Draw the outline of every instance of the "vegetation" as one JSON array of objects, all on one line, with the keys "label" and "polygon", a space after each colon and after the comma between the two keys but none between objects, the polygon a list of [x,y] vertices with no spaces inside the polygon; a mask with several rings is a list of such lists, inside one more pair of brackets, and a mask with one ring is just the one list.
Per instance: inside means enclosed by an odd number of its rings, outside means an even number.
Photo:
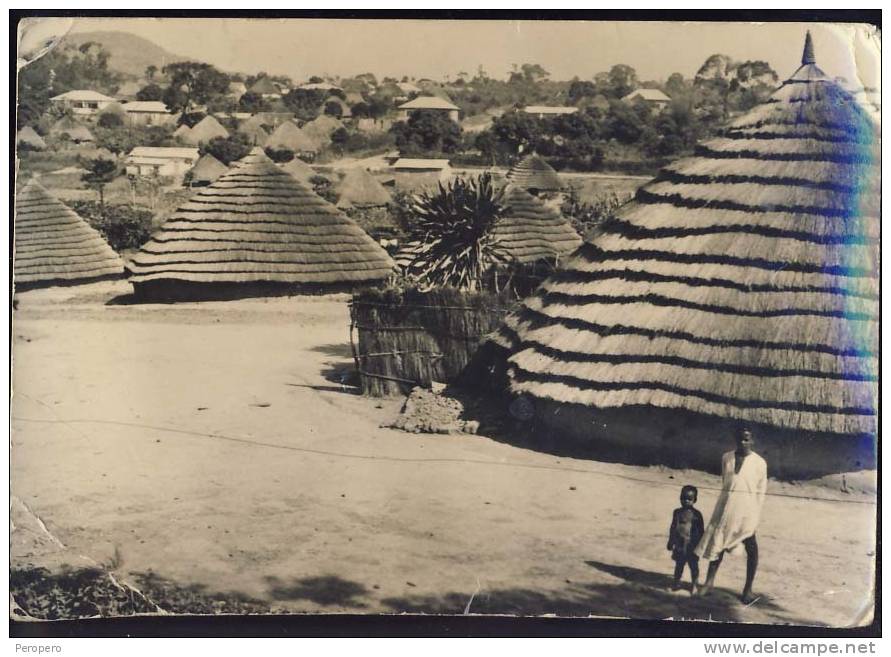
[{"label": "vegetation", "polygon": [[286,148],[280,148],[278,149],[270,147],[266,147],[264,150],[265,154],[274,162],[279,163],[289,162],[294,159],[295,155],[293,150]]},{"label": "vegetation", "polygon": [[409,241],[421,245],[414,254],[409,267],[417,276],[421,284],[429,287],[446,286],[473,291],[482,290],[485,273],[496,263],[507,262],[508,258],[492,236],[492,229],[504,210],[501,200],[501,194],[495,191],[490,174],[486,173],[475,179],[458,178],[445,186],[440,185],[437,191],[425,193],[415,199]]},{"label": "vegetation", "polygon": [[140,101],[161,101],[163,97],[164,91],[159,85],[152,83],[147,85],[138,91],[135,98]]},{"label": "vegetation", "polygon": [[202,144],[199,148],[199,153],[202,155],[208,153],[224,164],[229,165],[231,162],[239,160],[246,156],[253,147],[248,136],[241,133],[235,133],[227,137],[215,137],[206,143]]},{"label": "vegetation", "polygon": [[169,86],[163,91],[163,101],[172,112],[191,112],[196,105],[206,104],[216,96],[228,94],[229,77],[209,64],[196,62],[176,62],[165,66],[162,71],[170,79]]},{"label": "vegetation", "polygon": [[461,145],[461,137],[462,131],[459,125],[442,112],[427,112],[421,111],[413,113],[408,120],[394,123],[389,133],[394,135],[397,147],[404,153],[408,155],[431,153],[453,153],[458,151]]},{"label": "vegetation", "polygon": [[89,201],[71,201],[71,205],[74,210],[100,232],[113,249],[118,252],[125,250],[138,248],[148,240],[151,234],[152,214],[150,210],[136,206],[118,204],[105,206]]},{"label": "vegetation", "polygon": [[120,173],[117,162],[103,158],[97,158],[87,161],[86,166],[87,172],[82,175],[82,179],[88,186],[97,190],[99,194],[100,206],[104,212],[105,203],[104,200],[104,191],[105,185],[115,179]]}]

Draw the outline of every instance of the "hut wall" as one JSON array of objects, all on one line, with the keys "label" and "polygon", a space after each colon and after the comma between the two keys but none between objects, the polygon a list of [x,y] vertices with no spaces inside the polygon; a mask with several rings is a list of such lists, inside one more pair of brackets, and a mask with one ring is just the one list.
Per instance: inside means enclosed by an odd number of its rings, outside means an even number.
[{"label": "hut wall", "polygon": [[200,282],[164,279],[141,282],[132,281],[135,299],[141,302],[214,301],[273,296],[314,295],[352,293],[362,286],[355,283],[321,284],[317,285],[284,283],[264,281],[246,282]]},{"label": "hut wall", "polygon": [[[595,409],[573,404],[561,404],[547,400],[534,399],[536,434],[547,448],[565,450],[585,456],[626,463],[650,465],[658,464],[678,468],[694,468],[719,474],[722,454],[734,449],[734,423],[728,420],[684,411],[649,407],[625,407],[617,409]],[[809,479],[832,474],[877,468],[876,443],[873,436],[853,436],[786,430],[765,425],[751,424],[755,437],[755,450],[767,460],[769,476],[782,479]]]},{"label": "hut wall", "polygon": [[356,332],[358,339],[354,347],[363,393],[372,396],[404,395],[415,385],[429,386],[432,382],[450,383],[462,372],[486,335],[500,326],[510,305],[509,298],[488,293],[464,293],[450,289],[440,289],[427,292],[408,290],[404,292],[371,290],[355,295],[351,304],[351,336]]}]

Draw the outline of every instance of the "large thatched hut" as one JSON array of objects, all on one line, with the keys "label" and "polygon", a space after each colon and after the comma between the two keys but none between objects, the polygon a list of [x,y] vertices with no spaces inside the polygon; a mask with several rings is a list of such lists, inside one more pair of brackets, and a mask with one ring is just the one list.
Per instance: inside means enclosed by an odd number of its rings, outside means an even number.
[{"label": "large thatched hut", "polygon": [[276,166],[257,148],[240,163],[194,196],[176,211],[133,259],[130,266],[135,291],[138,297],[172,299],[215,298],[348,290],[383,280],[391,274],[394,264],[385,251],[351,220],[305,185]]},{"label": "large thatched hut", "polygon": [[310,183],[311,179],[317,175],[316,171],[308,164],[299,158],[295,157],[281,166],[282,170],[301,181],[305,183]]},{"label": "large thatched hut", "polygon": [[53,196],[36,181],[31,179],[15,196],[14,235],[14,282],[17,290],[56,285],[84,283],[123,275],[124,266],[122,261],[98,232],[76,213]]},{"label": "large thatched hut", "polygon": [[553,192],[561,190],[564,186],[555,170],[543,159],[538,155],[533,153],[521,159],[506,173],[507,180],[515,185],[535,194],[539,192]]},{"label": "large thatched hut", "polygon": [[354,207],[361,208],[386,206],[391,200],[390,195],[380,182],[365,169],[361,167],[354,167],[347,170],[344,177],[335,188],[338,198],[337,207]]},{"label": "large thatched hut", "polygon": [[554,262],[567,256],[582,244],[582,239],[567,220],[556,210],[512,183],[505,188],[502,203],[508,209],[493,228],[493,234],[503,250],[516,262],[527,264],[545,260]]},{"label": "large thatched hut", "polygon": [[250,123],[246,122],[238,128],[238,132],[246,136],[251,144],[255,146],[263,146],[269,138],[269,133],[260,125],[254,122]]},{"label": "large thatched hut", "polygon": [[320,149],[320,145],[318,141],[305,133],[295,124],[291,121],[286,121],[277,127],[274,132],[270,135],[265,144],[266,148],[281,149],[288,149],[296,153],[317,153]]},{"label": "large thatched hut", "polygon": [[227,138],[229,134],[225,127],[224,128],[214,116],[207,115],[196,124],[187,132],[180,135],[184,142],[197,146],[202,143],[205,143],[217,137]]},{"label": "large thatched hut", "polygon": [[593,243],[583,245],[559,272],[549,278],[500,331],[495,341],[510,352],[507,364],[510,390],[528,399],[544,432],[603,450],[617,458],[715,469],[732,444],[731,429],[738,422],[750,423],[772,474],[790,478],[875,467],[877,419],[879,177],[880,137],[865,110],[817,67],[809,44],[801,67],[764,103],[731,123],[719,137],[700,145],[694,157],[675,162],[637,193],[636,201],[621,208]]},{"label": "large thatched hut", "polygon": [[228,167],[211,154],[207,153],[197,161],[195,165],[190,171],[190,181],[192,186],[205,186],[211,184],[228,170]]},{"label": "large thatched hut", "polygon": [[343,122],[332,116],[323,114],[304,124],[301,129],[307,135],[321,145],[327,145],[331,143],[331,135],[337,130],[344,127]]}]

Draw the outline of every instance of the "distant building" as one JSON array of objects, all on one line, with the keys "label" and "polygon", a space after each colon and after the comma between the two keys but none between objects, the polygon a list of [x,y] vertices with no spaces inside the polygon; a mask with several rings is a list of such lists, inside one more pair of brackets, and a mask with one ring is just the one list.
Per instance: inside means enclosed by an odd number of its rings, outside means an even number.
[{"label": "distant building", "polygon": [[336,90],[338,91],[342,91],[342,88],[338,86],[331,83],[325,82],[318,83],[306,83],[298,86],[300,89],[313,90],[324,91],[328,92]]},{"label": "distant building", "polygon": [[164,103],[160,101],[132,101],[122,105],[128,123],[132,126],[141,126],[170,125],[174,120],[174,116],[168,109]]},{"label": "distant building", "polygon": [[238,81],[234,81],[229,83],[228,91],[227,95],[233,98],[238,99],[247,92],[247,86],[242,82]]},{"label": "distant building", "polygon": [[273,81],[266,77],[258,79],[249,89],[251,93],[259,95],[263,98],[268,100],[281,98],[282,95],[281,90]]},{"label": "distant building", "polygon": [[624,102],[631,103],[641,100],[648,105],[657,109],[662,109],[670,104],[671,98],[660,90],[656,89],[638,89],[621,98]]},{"label": "distant building", "polygon": [[133,149],[127,157],[125,162],[126,172],[130,176],[147,177],[159,176],[170,177],[181,183],[184,175],[199,161],[199,153],[197,148],[157,147],[144,147],[140,146]]},{"label": "distant building", "polygon": [[547,116],[565,115],[577,113],[579,111],[577,107],[569,106],[526,106],[521,110],[525,113],[536,116],[538,118],[543,118]]},{"label": "distant building", "polygon": [[63,109],[70,109],[73,114],[81,116],[91,116],[96,114],[110,104],[116,102],[115,99],[95,91],[89,90],[73,90],[51,98],[51,102],[56,106]]},{"label": "distant building", "polygon": [[400,82],[395,84],[400,90],[401,92],[407,96],[413,94],[418,94],[422,93],[422,89],[419,87],[409,82]]},{"label": "distant building", "polygon": [[445,159],[400,158],[393,163],[392,167],[394,172],[403,173],[436,173],[444,180],[449,178],[452,174],[449,160]]},{"label": "distant building", "polygon": [[402,120],[407,120],[414,114],[418,112],[439,112],[447,114],[448,118],[456,122],[459,122],[459,108],[452,103],[439,97],[431,96],[420,96],[399,106]]}]

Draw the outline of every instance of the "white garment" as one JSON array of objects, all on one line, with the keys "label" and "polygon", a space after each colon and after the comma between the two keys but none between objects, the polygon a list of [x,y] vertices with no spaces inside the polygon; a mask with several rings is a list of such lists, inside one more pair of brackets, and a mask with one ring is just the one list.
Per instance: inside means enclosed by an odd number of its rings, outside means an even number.
[{"label": "white garment", "polygon": [[698,556],[708,561],[714,561],[725,550],[735,552],[746,538],[754,535],[758,525],[766,493],[767,481],[767,467],[764,459],[753,451],[744,460],[738,474],[735,470],[735,451],[723,454],[722,461],[723,487],[712,514],[711,519],[695,551]]}]

